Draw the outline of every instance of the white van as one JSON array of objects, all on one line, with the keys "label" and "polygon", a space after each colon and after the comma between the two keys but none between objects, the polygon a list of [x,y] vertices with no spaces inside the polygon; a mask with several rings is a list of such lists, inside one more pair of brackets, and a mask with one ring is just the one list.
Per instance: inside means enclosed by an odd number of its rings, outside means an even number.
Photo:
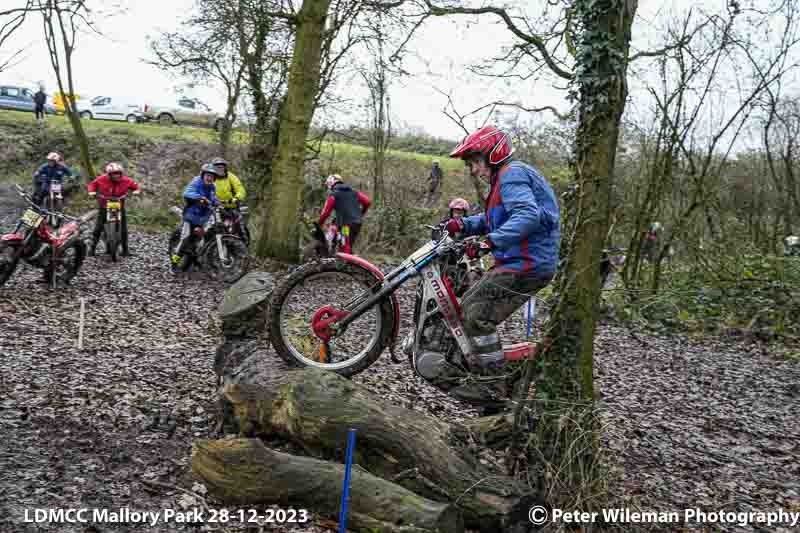
[{"label": "white van", "polygon": [[86,119],[96,119],[126,121],[130,123],[144,122],[145,118],[140,105],[129,103],[119,98],[106,96],[97,96],[89,100],[79,100],[76,104],[77,109],[81,118]]}]

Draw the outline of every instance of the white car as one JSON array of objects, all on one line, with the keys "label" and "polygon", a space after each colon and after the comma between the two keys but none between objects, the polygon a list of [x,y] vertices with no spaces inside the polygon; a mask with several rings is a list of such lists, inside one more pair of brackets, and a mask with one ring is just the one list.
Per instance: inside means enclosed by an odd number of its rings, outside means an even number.
[{"label": "white car", "polygon": [[107,96],[98,96],[87,102],[83,101],[77,101],[77,109],[81,118],[88,119],[97,119],[126,121],[130,123],[137,123],[145,120],[144,114],[140,111],[140,106],[135,104],[126,103],[121,100],[112,98]]}]

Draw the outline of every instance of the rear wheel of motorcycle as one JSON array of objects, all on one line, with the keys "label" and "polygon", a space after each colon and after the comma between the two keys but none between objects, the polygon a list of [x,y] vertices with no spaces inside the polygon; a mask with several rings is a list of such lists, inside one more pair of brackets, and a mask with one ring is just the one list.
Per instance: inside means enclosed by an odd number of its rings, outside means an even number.
[{"label": "rear wheel of motorcycle", "polygon": [[233,283],[239,280],[246,273],[249,260],[248,250],[244,242],[238,239],[232,237],[224,236],[222,242],[229,260],[224,265],[218,255],[216,243],[211,243],[208,247],[206,253],[206,262],[210,268],[209,273],[217,280],[226,283]]},{"label": "rear wheel of motorcycle", "polygon": [[14,249],[6,244],[0,243],[0,287],[4,285],[11,276],[17,267],[18,259],[14,257]]},{"label": "rear wheel of motorcycle", "polygon": [[[310,363],[307,357],[297,351],[284,337],[285,333],[282,324],[282,315],[288,297],[294,288],[313,276],[325,273],[336,273],[348,276],[366,289],[375,285],[378,281],[374,274],[363,268],[337,259],[323,259],[318,262],[306,263],[295,270],[275,287],[270,300],[268,322],[270,341],[279,356],[293,366],[311,366],[335,372],[346,377],[355,375],[365,370],[375,362],[390,342],[394,326],[394,311],[391,300],[388,298],[379,304],[379,319],[376,324],[377,340],[367,350],[365,354],[361,355],[349,365],[339,366],[323,363]],[[322,295],[319,308],[327,303]],[[308,326],[310,330],[312,317],[308,316]]]},{"label": "rear wheel of motorcycle", "polygon": [[68,284],[78,273],[87,253],[87,248],[84,240],[76,240],[61,249],[60,257],[56,264],[52,264],[44,270],[44,279],[51,284],[55,273],[55,284]]}]

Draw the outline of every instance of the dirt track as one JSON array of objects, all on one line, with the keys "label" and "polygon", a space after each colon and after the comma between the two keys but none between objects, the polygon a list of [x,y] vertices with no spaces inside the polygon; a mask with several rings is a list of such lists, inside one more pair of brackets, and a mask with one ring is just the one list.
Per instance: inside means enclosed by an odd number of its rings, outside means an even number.
[{"label": "dirt track", "polygon": [[[168,487],[173,484],[200,493],[187,468],[192,439],[210,436],[214,377],[211,366],[218,338],[214,322],[224,288],[201,279],[172,278],[165,270],[165,236],[133,234],[131,249],[138,255],[115,265],[102,258],[90,258],[70,288],[55,290],[38,283],[39,272],[24,266],[0,292],[0,492],[0,532],[56,531],[61,532],[200,531],[196,526],[175,524],[147,527],[135,524],[51,525],[23,523],[24,509],[82,507],[117,509],[122,506],[151,511],[197,506],[196,498]],[[736,511],[800,510],[800,366],[743,343],[728,345],[640,335],[644,345],[622,327],[605,324],[598,333],[595,373],[603,418],[607,425],[603,444],[621,470],[622,482],[611,487],[622,498],[631,498],[645,509],[672,511],[691,507]],[[407,367],[394,365],[386,357],[355,380],[389,399],[451,420],[475,414],[414,379]],[[85,350],[76,349],[79,298],[86,298]],[[523,339],[526,327],[519,313],[502,328],[506,338]],[[0,196],[0,231],[10,229],[8,194]],[[410,323],[409,289],[402,294],[403,336]],[[789,529],[727,526],[721,531],[785,531]]]}]

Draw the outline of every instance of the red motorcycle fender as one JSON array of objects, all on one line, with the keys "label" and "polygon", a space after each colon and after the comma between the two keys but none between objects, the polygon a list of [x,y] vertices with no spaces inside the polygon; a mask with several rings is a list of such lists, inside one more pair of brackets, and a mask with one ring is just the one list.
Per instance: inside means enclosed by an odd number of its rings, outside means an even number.
[{"label": "red motorcycle fender", "polygon": [[[361,267],[373,273],[378,280],[383,280],[384,276],[383,272],[370,262],[358,256],[341,252],[337,252],[336,257],[344,261]],[[400,319],[400,312],[398,303],[394,293],[391,297],[391,301],[394,311],[395,317],[391,345],[393,347],[399,335]]]},{"label": "red motorcycle fender", "polygon": [[23,235],[17,233],[13,233],[11,234],[6,234],[1,236],[3,237],[0,237],[0,241],[12,243],[21,241],[24,239]]}]

